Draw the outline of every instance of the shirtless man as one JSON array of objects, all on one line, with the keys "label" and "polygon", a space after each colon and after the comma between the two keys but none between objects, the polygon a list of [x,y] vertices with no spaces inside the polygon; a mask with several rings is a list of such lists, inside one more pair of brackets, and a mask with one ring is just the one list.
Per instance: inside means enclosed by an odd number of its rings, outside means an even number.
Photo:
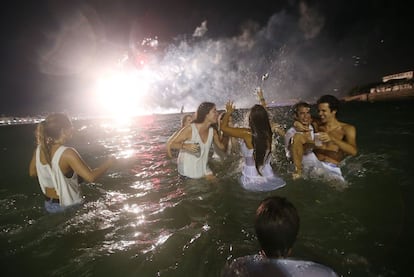
[{"label": "shirtless man", "polygon": [[331,163],[337,165],[348,155],[354,156],[357,154],[356,137],[356,130],[354,126],[337,120],[336,116],[339,106],[339,101],[335,96],[329,95],[323,95],[317,101],[319,117],[319,120],[315,121],[317,125],[317,130],[319,133],[319,139],[323,142],[322,146],[316,147],[314,149],[315,154],[320,161]]},{"label": "shirtless man", "polygon": [[[345,181],[338,165],[347,155],[355,156],[357,154],[356,137],[356,130],[354,126],[337,120],[336,116],[339,106],[339,100],[335,97],[331,95],[323,95],[318,99],[317,103],[319,118],[311,121],[315,132],[318,132],[318,139],[322,142],[321,145],[313,145],[313,152],[316,156],[310,154],[305,156],[304,154],[309,144],[309,137],[300,139],[294,140],[291,149],[296,169],[293,175],[294,179],[302,177],[302,166],[313,169],[321,169],[323,174],[328,174],[329,177],[336,179],[340,181]],[[310,125],[306,125],[301,122],[295,121],[296,130],[304,132],[310,131]],[[297,161],[303,161],[299,164]]]}]

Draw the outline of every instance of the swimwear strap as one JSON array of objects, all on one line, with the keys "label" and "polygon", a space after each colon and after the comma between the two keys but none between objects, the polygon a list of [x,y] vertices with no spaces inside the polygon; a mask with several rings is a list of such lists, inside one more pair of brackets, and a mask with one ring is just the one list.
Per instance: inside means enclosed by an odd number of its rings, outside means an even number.
[{"label": "swimwear strap", "polygon": [[60,203],[59,199],[51,198],[47,196],[45,196],[45,200],[47,201],[51,201],[53,203]]}]

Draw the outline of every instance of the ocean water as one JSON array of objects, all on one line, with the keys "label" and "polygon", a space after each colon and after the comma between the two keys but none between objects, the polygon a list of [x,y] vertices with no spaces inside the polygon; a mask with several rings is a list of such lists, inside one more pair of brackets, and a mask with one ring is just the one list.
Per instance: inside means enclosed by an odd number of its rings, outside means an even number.
[{"label": "ocean water", "polygon": [[[118,163],[96,183],[82,185],[85,202],[80,208],[51,216],[44,211],[42,194],[36,180],[28,177],[28,166],[34,147],[34,125],[0,126],[0,260],[4,276],[219,276],[225,264],[233,258],[256,253],[259,249],[253,229],[254,211],[262,199],[271,195],[285,196],[295,204],[301,217],[300,233],[292,251],[294,257],[316,261],[331,267],[342,276],[412,276],[411,264],[414,227],[413,151],[414,131],[413,102],[351,103],[344,105],[338,117],[357,126],[358,156],[347,158],[341,166],[348,183],[346,187],[336,185],[324,180],[292,180],[289,173],[290,165],[285,159],[282,144],[276,144],[273,159],[274,170],[287,181],[286,187],[270,192],[252,192],[244,190],[238,183],[240,172],[240,156],[234,155],[223,161],[211,160],[211,167],[217,174],[217,181],[183,180],[178,177],[175,160],[166,158],[165,141],[180,126],[180,115],[156,115],[134,118],[128,125],[102,119],[74,121],[76,133],[70,142],[91,166],[95,166],[109,154],[118,155]],[[287,126],[292,122],[287,107],[272,109],[273,118]]]}]

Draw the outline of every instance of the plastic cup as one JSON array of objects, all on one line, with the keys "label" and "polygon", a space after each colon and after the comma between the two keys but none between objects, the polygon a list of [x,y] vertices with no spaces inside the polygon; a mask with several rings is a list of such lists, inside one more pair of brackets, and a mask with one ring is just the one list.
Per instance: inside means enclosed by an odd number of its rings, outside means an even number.
[{"label": "plastic cup", "polygon": [[322,142],[319,137],[320,134],[318,133],[314,133],[314,140],[315,146],[322,146],[323,143]]}]

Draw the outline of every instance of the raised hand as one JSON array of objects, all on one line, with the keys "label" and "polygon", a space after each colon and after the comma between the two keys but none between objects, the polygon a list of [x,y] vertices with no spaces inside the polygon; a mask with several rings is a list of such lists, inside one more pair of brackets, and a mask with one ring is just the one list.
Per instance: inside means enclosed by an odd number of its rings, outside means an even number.
[{"label": "raised hand", "polygon": [[235,107],[233,103],[234,102],[229,100],[226,104],[226,112],[228,113],[232,113],[234,111]]}]

